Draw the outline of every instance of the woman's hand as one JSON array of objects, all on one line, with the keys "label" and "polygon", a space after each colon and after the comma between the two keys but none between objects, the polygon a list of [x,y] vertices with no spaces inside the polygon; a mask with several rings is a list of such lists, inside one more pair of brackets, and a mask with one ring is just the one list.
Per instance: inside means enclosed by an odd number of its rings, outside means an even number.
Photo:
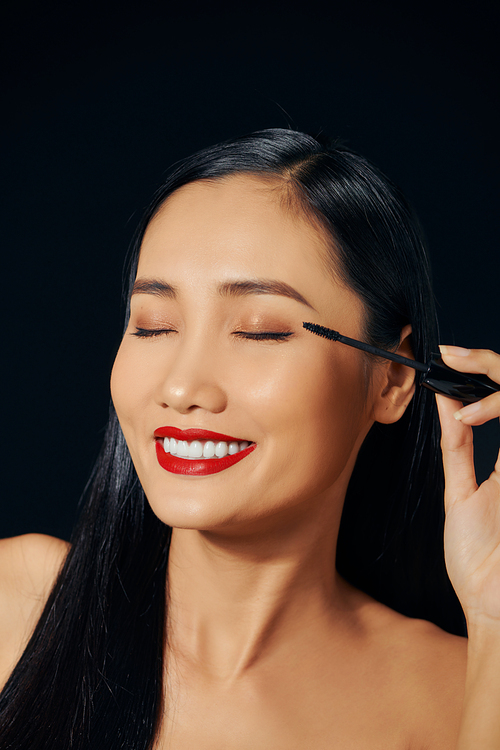
[{"label": "woman's hand", "polygon": [[[472,425],[480,425],[494,418],[500,417],[500,391],[478,402],[462,407],[461,403],[442,396],[436,396],[442,430],[442,446],[445,476],[445,507],[446,511],[445,532],[445,556],[448,573],[465,612],[469,626],[473,623],[497,621],[500,628],[500,454],[497,460],[493,474],[478,487],[476,480],[473,459]],[[500,355],[486,350],[470,350],[451,346],[440,348],[444,362],[452,368],[464,372],[483,373],[500,384]]]}]

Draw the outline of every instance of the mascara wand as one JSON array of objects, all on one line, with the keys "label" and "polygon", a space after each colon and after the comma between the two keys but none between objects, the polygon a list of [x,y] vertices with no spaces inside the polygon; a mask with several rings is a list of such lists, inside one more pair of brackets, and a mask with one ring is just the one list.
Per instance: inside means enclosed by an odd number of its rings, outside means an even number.
[{"label": "mascara wand", "polygon": [[320,325],[304,322],[303,327],[315,334],[333,341],[338,341],[344,344],[380,357],[411,367],[421,373],[419,383],[432,391],[466,403],[470,403],[478,401],[493,393],[500,391],[500,386],[485,375],[465,373],[454,370],[446,365],[439,354],[432,354],[431,360],[426,364],[417,361],[379,348],[342,335],[338,332]]}]

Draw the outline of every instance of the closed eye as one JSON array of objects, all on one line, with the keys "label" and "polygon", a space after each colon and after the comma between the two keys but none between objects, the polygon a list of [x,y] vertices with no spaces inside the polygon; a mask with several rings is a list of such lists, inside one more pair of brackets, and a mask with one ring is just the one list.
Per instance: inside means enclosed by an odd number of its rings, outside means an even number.
[{"label": "closed eye", "polygon": [[253,340],[277,340],[275,341],[283,340],[292,335],[293,335],[293,332],[252,332],[236,331],[233,335],[243,338]]},{"label": "closed eye", "polygon": [[[277,341],[284,340],[293,334],[293,332],[251,332],[237,331],[232,335],[251,340],[272,340]],[[139,338],[151,338],[175,332],[174,329],[148,329],[137,327],[135,331],[130,334]]]},{"label": "closed eye", "polygon": [[137,327],[135,331],[130,334],[139,338],[149,338],[158,336],[174,332],[174,329],[148,329]]}]

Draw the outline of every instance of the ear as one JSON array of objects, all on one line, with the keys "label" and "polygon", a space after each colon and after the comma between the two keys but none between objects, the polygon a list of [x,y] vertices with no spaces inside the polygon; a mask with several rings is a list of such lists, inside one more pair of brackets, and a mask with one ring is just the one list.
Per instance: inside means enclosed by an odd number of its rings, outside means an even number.
[{"label": "ear", "polygon": [[[387,424],[398,421],[404,413],[415,391],[415,369],[388,360],[385,365],[374,372],[373,377],[374,399],[373,403],[372,418],[377,422]],[[414,359],[410,341],[411,331],[411,325],[406,325],[401,331],[400,346],[395,353]]]}]

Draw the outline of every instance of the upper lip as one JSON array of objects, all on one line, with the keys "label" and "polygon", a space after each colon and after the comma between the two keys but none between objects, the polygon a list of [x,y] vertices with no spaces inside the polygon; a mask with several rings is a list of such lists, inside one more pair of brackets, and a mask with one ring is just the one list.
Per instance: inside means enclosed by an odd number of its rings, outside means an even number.
[{"label": "upper lip", "polygon": [[171,426],[165,426],[159,428],[154,431],[154,436],[159,438],[172,437],[178,440],[184,440],[188,441],[197,440],[216,440],[228,442],[241,442],[243,438],[237,438],[224,434],[202,429],[192,428],[184,430]]}]

